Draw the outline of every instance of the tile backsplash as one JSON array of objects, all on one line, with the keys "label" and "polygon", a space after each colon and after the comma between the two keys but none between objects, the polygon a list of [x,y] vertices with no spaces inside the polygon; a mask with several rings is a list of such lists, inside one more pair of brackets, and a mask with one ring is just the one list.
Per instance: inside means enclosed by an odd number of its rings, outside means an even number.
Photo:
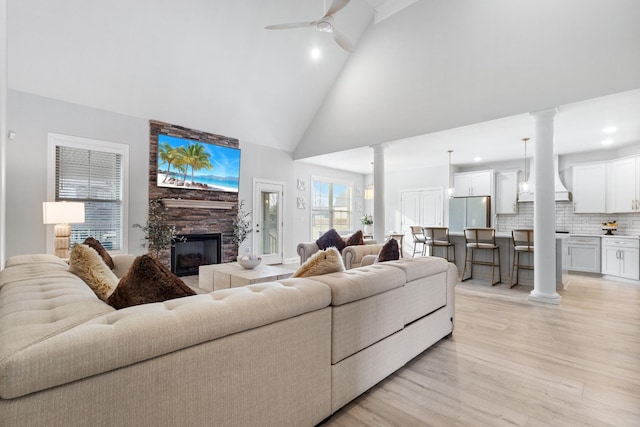
[{"label": "tile backsplash", "polygon": [[[640,236],[640,213],[596,214],[577,214],[573,212],[573,202],[555,202],[555,229],[567,231],[574,234],[591,234],[596,235],[605,233],[602,229],[602,223],[607,221],[616,220],[618,224],[618,229],[613,233],[617,235],[627,235]],[[507,232],[517,228],[533,228],[533,203],[518,203],[518,213],[514,215],[497,215],[496,231]]]}]

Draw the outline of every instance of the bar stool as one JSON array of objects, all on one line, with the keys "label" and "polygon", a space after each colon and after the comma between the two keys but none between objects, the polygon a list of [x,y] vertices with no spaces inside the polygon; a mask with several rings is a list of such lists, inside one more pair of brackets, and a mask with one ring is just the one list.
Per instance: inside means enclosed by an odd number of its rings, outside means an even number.
[{"label": "bar stool", "polygon": [[[464,234],[466,243],[465,252],[465,262],[461,281],[473,278],[473,265],[486,265],[491,266],[491,286],[501,282],[500,249],[495,240],[495,229],[491,228],[464,228]],[[491,261],[475,261],[475,251],[491,251]],[[498,281],[494,282],[494,274],[496,266],[500,275]],[[464,278],[467,269],[467,264],[471,264],[470,271],[470,277]],[[497,250],[498,255],[497,264],[495,255]],[[471,259],[467,258],[470,252]]]},{"label": "bar stool", "polygon": [[[413,239],[414,245],[412,257],[414,257],[416,253],[421,253],[422,256],[424,256],[426,249],[426,239],[423,233],[423,230],[421,226],[410,226],[411,231]],[[417,251],[417,247],[418,243],[423,245],[421,251]]]},{"label": "bar stool", "polygon": [[[521,264],[520,257],[521,253],[533,253],[534,249],[533,244],[533,229],[512,229],[513,253],[513,258],[510,282],[510,288],[518,284],[519,269],[526,269],[533,270],[533,265],[529,264]],[[516,276],[515,283],[513,283],[514,271]]]},{"label": "bar stool", "polygon": [[[431,255],[435,256],[435,247],[443,248],[443,257],[449,261],[455,263],[455,244],[450,241],[449,236],[449,229],[446,227],[423,227],[423,233],[426,239],[426,245],[431,247]],[[449,258],[451,247],[453,250],[453,255],[452,259]]]}]

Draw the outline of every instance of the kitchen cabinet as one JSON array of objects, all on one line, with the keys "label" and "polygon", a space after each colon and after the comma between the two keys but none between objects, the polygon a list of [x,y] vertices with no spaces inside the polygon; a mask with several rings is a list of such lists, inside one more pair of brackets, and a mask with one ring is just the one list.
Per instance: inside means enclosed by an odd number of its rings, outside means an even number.
[{"label": "kitchen cabinet", "polygon": [[607,212],[606,205],[606,198],[607,190],[606,186],[607,180],[607,162],[599,162],[597,163],[592,163],[576,165],[572,166],[573,182],[573,203],[575,213],[603,213]]},{"label": "kitchen cabinet", "polygon": [[640,238],[629,238],[614,236],[609,237],[602,237],[602,274],[616,276],[636,280],[640,280]]},{"label": "kitchen cabinet", "polygon": [[496,198],[495,208],[497,214],[517,214],[518,184],[519,170],[510,170],[508,171],[497,171],[495,176]]},{"label": "kitchen cabinet", "polygon": [[568,270],[593,273],[600,273],[601,267],[601,248],[599,236],[570,236],[567,248],[568,261],[567,266]]},{"label": "kitchen cabinet", "polygon": [[636,212],[640,211],[640,207],[638,191],[639,187],[638,182],[639,175],[638,171],[639,167],[639,157],[634,156],[615,160],[608,162],[607,173],[607,183],[606,187],[607,195],[607,212],[614,213]]},{"label": "kitchen cabinet", "polygon": [[493,171],[488,170],[486,171],[482,171],[458,173],[454,174],[453,178],[455,193],[455,197],[480,196],[492,196],[493,178]]}]

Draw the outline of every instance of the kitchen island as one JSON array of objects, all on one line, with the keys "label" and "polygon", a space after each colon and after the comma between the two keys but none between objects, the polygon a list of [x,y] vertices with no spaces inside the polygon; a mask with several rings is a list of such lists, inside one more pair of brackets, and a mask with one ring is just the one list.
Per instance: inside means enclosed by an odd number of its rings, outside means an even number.
[{"label": "kitchen island", "polygon": [[[555,233],[556,243],[556,290],[562,290],[567,288],[569,282],[567,266],[567,246],[569,234]],[[508,285],[510,281],[512,263],[513,259],[513,244],[511,232],[496,232],[496,242],[500,249],[500,259],[502,283]],[[456,257],[456,263],[460,276],[462,276],[464,265],[465,247],[466,243],[463,232],[450,232],[450,239],[455,245]],[[474,279],[480,279],[489,282],[491,277],[491,266],[474,265]],[[519,273],[519,284],[533,287],[534,274],[533,270],[529,270],[521,269]],[[521,263],[526,264],[533,265],[533,254],[526,253],[521,255]],[[490,253],[476,254],[476,259],[483,261],[490,261]],[[469,273],[467,270],[467,278]]]}]

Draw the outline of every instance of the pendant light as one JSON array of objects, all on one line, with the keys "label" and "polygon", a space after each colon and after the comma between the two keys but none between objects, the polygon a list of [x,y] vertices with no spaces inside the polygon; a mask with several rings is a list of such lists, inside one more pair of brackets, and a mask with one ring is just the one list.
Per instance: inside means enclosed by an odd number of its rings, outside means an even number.
[{"label": "pendant light", "polygon": [[525,193],[529,192],[529,184],[527,180],[527,154],[526,149],[527,143],[530,138],[523,138],[522,140],[524,143],[524,174],[522,183],[520,185],[520,192]]},{"label": "pendant light", "polygon": [[448,188],[447,193],[449,198],[453,198],[455,193],[455,191],[452,180],[451,169],[451,155],[453,151],[454,150],[448,150]]}]

